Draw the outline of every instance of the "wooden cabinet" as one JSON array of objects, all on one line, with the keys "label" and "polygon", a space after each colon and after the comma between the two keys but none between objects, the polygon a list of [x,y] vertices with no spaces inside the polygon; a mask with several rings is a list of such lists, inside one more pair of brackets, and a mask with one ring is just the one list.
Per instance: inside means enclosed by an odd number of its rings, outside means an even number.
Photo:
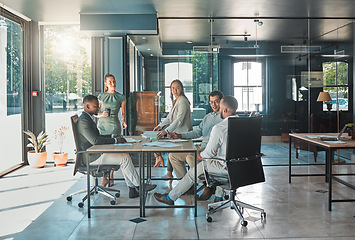
[{"label": "wooden cabinet", "polygon": [[131,121],[132,125],[132,129],[131,134],[135,135],[143,133],[145,131],[151,131],[154,127],[158,125],[159,121],[160,121],[159,116],[160,96],[160,92],[152,91],[145,91],[143,92],[133,92],[132,96],[131,111],[132,117]]}]

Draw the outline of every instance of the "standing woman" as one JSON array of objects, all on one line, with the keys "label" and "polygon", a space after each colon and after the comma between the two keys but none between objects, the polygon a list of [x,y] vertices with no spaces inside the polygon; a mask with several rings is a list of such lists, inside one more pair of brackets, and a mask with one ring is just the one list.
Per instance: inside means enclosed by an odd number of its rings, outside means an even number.
[{"label": "standing woman", "polygon": [[[98,114],[99,119],[98,122],[98,127],[100,134],[105,135],[113,134],[117,135],[121,135],[121,125],[123,126],[123,130],[127,128],[126,119],[126,99],[124,95],[116,92],[116,82],[115,77],[111,74],[107,73],[104,78],[104,82],[105,86],[104,88],[104,92],[99,94],[98,99],[99,99],[100,109],[101,113]],[[104,186],[108,184],[108,179],[103,176],[101,185]],[[118,114],[121,109],[121,117],[122,123],[119,122]],[[113,178],[113,171],[110,172],[110,178]],[[110,185],[113,185],[113,181],[111,181]]]},{"label": "standing woman", "polygon": [[[192,130],[192,123],[191,116],[190,103],[184,93],[183,83],[177,79],[171,82],[170,87],[171,92],[170,96],[172,103],[172,108],[164,121],[163,121],[152,130],[160,132],[156,135],[160,138],[172,132],[180,133]],[[173,169],[171,164],[168,160],[167,173],[163,178],[171,178],[173,177],[172,173]],[[164,160],[160,154],[156,154],[156,162],[154,166],[155,167],[159,166]],[[161,129],[165,127],[164,131]]]}]

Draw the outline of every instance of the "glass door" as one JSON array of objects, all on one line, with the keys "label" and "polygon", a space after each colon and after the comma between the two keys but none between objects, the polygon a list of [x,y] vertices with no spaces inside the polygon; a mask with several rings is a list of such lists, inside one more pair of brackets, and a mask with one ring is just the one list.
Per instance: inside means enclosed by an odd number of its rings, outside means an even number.
[{"label": "glass door", "polygon": [[22,110],[21,106],[22,100],[23,60],[23,30],[20,25],[10,20],[0,16],[0,131],[3,135],[0,139],[0,145],[2,150],[8,149],[6,151],[2,151],[2,156],[0,159],[0,173],[10,168],[23,162],[22,155]]}]

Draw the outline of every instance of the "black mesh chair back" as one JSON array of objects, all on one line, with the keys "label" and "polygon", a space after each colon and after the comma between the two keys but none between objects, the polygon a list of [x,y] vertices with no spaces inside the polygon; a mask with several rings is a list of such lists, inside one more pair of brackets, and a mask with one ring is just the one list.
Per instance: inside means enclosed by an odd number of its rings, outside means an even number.
[{"label": "black mesh chair back", "polygon": [[236,189],[239,187],[266,181],[265,180],[263,169],[261,161],[261,152],[260,154],[261,142],[262,116],[252,117],[248,118],[242,117],[228,117],[228,134],[226,158],[230,185],[230,189]]},{"label": "black mesh chair back", "polygon": [[86,166],[84,165],[83,158],[83,154],[80,154],[81,150],[82,151],[78,138],[78,129],[77,127],[78,115],[75,115],[71,116],[71,121],[72,129],[75,143],[76,151],[75,149],[76,156],[74,170],[74,176],[78,171],[81,172],[85,171]]}]

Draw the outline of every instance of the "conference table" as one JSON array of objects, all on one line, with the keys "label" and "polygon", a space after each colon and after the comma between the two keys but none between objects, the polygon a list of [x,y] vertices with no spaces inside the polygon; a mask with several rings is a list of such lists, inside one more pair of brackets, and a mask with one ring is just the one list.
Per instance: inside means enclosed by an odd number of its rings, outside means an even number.
[{"label": "conference table", "polygon": [[[328,210],[331,211],[333,202],[354,202],[355,199],[332,199],[332,190],[333,186],[332,182],[333,180],[339,183],[355,190],[355,186],[352,184],[344,180],[339,178],[339,176],[354,176],[355,173],[333,173],[333,162],[332,157],[334,152],[340,149],[350,149],[355,148],[355,141],[348,137],[341,138],[340,141],[324,141],[320,139],[320,136],[325,136],[336,137],[339,133],[290,133],[289,136],[289,183],[291,183],[291,177],[314,176],[325,176],[325,181],[329,183],[328,190]],[[299,140],[311,145],[317,146],[325,149],[326,153],[325,166],[325,174],[292,174],[292,165],[291,161],[292,157],[291,151],[293,138]],[[352,164],[345,164],[348,165],[354,165]]]},{"label": "conference table", "polygon": [[[129,138],[139,142],[133,142],[121,144],[115,144],[95,145],[89,148],[85,152],[86,155],[101,153],[134,153],[138,154],[138,164],[140,180],[139,195],[139,205],[120,205],[122,204],[107,206],[108,205],[98,206],[91,206],[90,201],[90,193],[88,196],[87,202],[88,208],[88,218],[91,218],[91,209],[127,208],[140,208],[140,217],[145,217],[146,208],[194,208],[195,213],[195,217],[197,217],[197,199],[196,194],[197,178],[197,171],[196,167],[197,163],[197,150],[192,140],[164,139],[156,139],[154,140],[140,136],[129,136]],[[152,179],[151,168],[152,167],[151,160],[151,154],[160,152],[161,153],[193,153],[195,156],[195,180],[194,205],[176,205],[172,206],[164,205],[146,205],[146,197],[147,193],[145,192],[144,183],[150,183]],[[87,189],[89,193],[90,189],[90,174],[87,174]],[[171,143],[178,146],[166,147],[165,144],[170,145]],[[149,146],[145,144],[153,144],[157,146]],[[89,173],[89,165],[87,165],[87,170]],[[157,177],[153,179],[158,181]],[[158,179],[161,180],[165,179]]]}]

